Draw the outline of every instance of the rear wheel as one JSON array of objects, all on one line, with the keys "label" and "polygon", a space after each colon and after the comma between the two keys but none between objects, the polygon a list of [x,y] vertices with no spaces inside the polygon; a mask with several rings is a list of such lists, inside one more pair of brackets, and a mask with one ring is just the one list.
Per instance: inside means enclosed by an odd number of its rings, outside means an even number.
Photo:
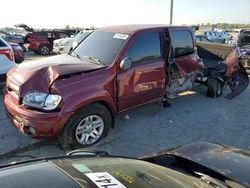
[{"label": "rear wheel", "polygon": [[217,79],[208,79],[207,82],[207,94],[209,97],[216,98],[221,96],[223,92],[224,84],[223,82]]},{"label": "rear wheel", "polygon": [[82,108],[73,115],[72,117],[65,126],[62,133],[59,137],[59,140],[63,149],[74,149],[82,147],[86,147],[91,145],[99,141],[106,136],[110,127],[112,123],[112,118],[110,113],[108,109],[104,106],[100,104],[93,104]]},{"label": "rear wheel", "polygon": [[49,45],[41,45],[39,48],[39,53],[42,55],[49,55],[50,53],[50,49]]}]

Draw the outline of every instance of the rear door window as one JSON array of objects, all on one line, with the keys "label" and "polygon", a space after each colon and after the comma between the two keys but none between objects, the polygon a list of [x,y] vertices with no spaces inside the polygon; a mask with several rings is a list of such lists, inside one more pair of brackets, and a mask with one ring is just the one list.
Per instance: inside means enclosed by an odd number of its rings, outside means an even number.
[{"label": "rear door window", "polygon": [[34,34],[37,36],[42,37],[48,38],[47,37],[47,33],[45,32],[38,32]]},{"label": "rear door window", "polygon": [[69,36],[65,33],[61,32],[57,32],[56,34],[55,32],[56,38],[67,38]]},{"label": "rear door window", "polygon": [[6,47],[6,45],[0,38],[0,47]]},{"label": "rear door window", "polygon": [[54,38],[53,35],[53,33],[52,32],[48,32],[47,34],[47,38]]},{"label": "rear door window", "polygon": [[149,32],[151,33],[146,33],[139,36],[134,42],[130,48],[126,56],[126,57],[130,57],[132,60],[132,65],[134,66],[142,63],[155,61],[156,60],[162,57],[161,52],[160,33],[158,32]]},{"label": "rear door window", "polygon": [[5,33],[1,33],[0,31],[0,37],[5,38],[6,38],[6,34]]},{"label": "rear door window", "polygon": [[171,34],[170,35],[172,43],[174,53],[174,57],[179,57],[187,55],[193,53],[194,51],[193,46],[194,48],[193,40],[191,32],[187,31],[173,31],[169,33]]}]

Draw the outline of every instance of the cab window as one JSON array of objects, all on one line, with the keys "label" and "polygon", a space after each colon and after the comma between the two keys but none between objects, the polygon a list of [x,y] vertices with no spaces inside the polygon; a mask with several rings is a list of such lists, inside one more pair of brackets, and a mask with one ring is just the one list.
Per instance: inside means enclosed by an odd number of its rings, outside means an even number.
[{"label": "cab window", "polygon": [[193,40],[191,32],[187,31],[173,31],[169,33],[171,34],[170,35],[172,44],[174,55],[175,58],[183,56],[190,54],[194,52],[194,47]]},{"label": "cab window", "polygon": [[149,33],[145,33],[137,37],[130,48],[126,56],[126,57],[130,57],[132,60],[132,66],[143,64],[146,62],[150,63],[151,62],[156,60],[162,57],[161,52],[160,32],[149,32]]}]

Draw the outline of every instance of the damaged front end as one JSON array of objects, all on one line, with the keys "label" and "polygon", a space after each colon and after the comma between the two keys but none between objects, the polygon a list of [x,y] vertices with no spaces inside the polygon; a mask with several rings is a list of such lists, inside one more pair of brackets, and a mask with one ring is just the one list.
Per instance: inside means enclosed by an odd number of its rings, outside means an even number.
[{"label": "damaged front end", "polygon": [[248,75],[245,68],[244,67],[241,63],[240,58],[241,60],[241,53],[239,47],[235,47],[233,48],[232,48],[231,52],[228,56],[225,61],[219,61],[215,64],[204,69],[203,74],[199,77],[198,75],[197,80],[200,83],[205,83],[205,84],[208,88],[208,96],[215,97],[217,97],[221,95],[225,86],[229,88],[231,92],[224,97],[230,100],[237,96],[241,93],[247,88],[249,84],[249,80]]}]

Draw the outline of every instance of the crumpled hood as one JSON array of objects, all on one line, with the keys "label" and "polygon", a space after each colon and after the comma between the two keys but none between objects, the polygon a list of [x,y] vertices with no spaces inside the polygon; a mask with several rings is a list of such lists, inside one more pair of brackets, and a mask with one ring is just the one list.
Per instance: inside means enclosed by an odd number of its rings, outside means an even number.
[{"label": "crumpled hood", "polygon": [[31,89],[47,92],[51,85],[59,76],[68,75],[74,73],[82,73],[99,69],[104,67],[103,65],[99,65],[82,60],[79,59],[66,54],[62,54],[64,55],[59,55],[38,60],[26,62],[19,65],[14,68],[8,72],[7,77],[18,82],[21,88],[21,96]]},{"label": "crumpled hood", "polygon": [[226,146],[210,143],[206,143],[202,142],[200,143],[189,144],[183,146],[167,152],[169,154],[185,158],[192,161],[211,169],[214,171],[223,175],[226,177],[231,179],[248,187],[250,187],[250,153],[248,153],[239,149],[228,146]]}]

